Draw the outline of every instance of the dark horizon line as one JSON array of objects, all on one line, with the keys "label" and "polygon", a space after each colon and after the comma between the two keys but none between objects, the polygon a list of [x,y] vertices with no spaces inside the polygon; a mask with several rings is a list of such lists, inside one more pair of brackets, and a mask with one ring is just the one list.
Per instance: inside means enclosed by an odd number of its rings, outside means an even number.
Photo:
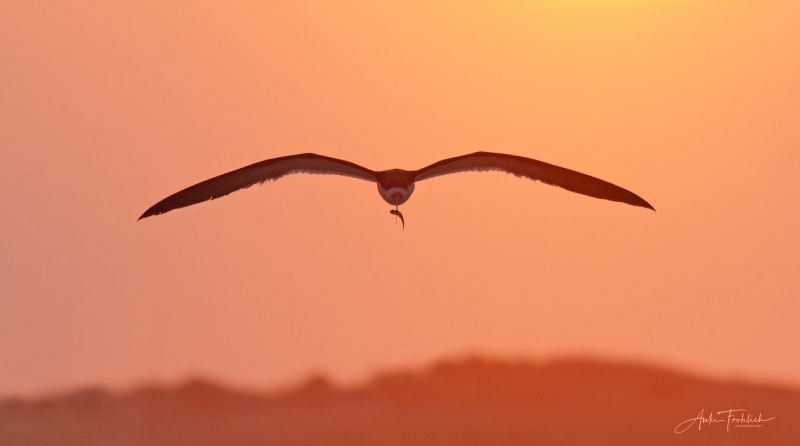
[{"label": "dark horizon line", "polygon": [[598,355],[556,355],[544,358],[520,357],[473,353],[455,356],[447,356],[418,365],[384,368],[348,384],[331,379],[328,372],[310,371],[291,383],[279,385],[268,389],[232,383],[223,379],[215,378],[203,373],[191,372],[176,380],[142,380],[132,385],[120,386],[97,384],[76,385],[70,389],[45,391],[29,395],[0,395],[0,410],[9,405],[52,402],[89,394],[106,396],[112,398],[123,398],[151,391],[174,393],[193,387],[213,388],[228,394],[264,399],[268,399],[300,392],[310,388],[326,388],[333,392],[345,393],[368,389],[381,380],[396,378],[409,378],[430,376],[438,370],[446,368],[464,368],[482,366],[498,368],[522,367],[532,372],[552,367],[570,366],[588,368],[633,370],[671,376],[675,378],[717,385],[735,385],[800,393],[800,383],[793,383],[780,379],[768,379],[729,374],[724,375],[642,359],[602,357]]}]

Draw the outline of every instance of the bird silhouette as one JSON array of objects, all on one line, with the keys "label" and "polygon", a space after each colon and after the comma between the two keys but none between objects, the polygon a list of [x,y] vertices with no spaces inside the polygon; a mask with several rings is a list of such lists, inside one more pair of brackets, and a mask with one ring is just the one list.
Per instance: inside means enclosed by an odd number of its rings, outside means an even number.
[{"label": "bird silhouette", "polygon": [[158,202],[143,213],[139,219],[161,214],[202,202],[219,198],[241,189],[269,181],[274,181],[291,174],[300,173],[340,175],[377,183],[379,194],[386,202],[396,207],[390,213],[400,217],[404,228],[404,219],[398,208],[409,199],[415,188],[415,182],[453,173],[473,171],[481,172],[498,171],[560,187],[573,192],[601,199],[620,202],[653,210],[652,206],[636,194],[606,181],[575,171],[525,157],[489,152],[477,152],[470,154],[442,160],[416,171],[396,169],[381,171],[373,171],[350,162],[311,153],[294,155],[265,160],[212,178],[182,190]]}]

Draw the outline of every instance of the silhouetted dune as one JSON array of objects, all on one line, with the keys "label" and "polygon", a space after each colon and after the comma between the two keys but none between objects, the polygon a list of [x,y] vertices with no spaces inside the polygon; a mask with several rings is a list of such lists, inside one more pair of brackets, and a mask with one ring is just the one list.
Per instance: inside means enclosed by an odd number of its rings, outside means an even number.
[{"label": "silhouetted dune", "polygon": [[[421,371],[386,373],[357,388],[340,389],[318,376],[302,386],[265,396],[230,390],[205,380],[192,380],[173,388],[149,386],[119,396],[95,387],[62,396],[34,401],[7,400],[0,405],[0,445],[47,445],[510,445],[551,444],[633,445],[796,445],[800,444],[800,390],[711,380],[647,366],[586,360],[564,360],[542,363],[468,359],[440,363]],[[685,424],[686,432],[674,433],[680,423],[698,416],[700,411],[721,421],[710,424]],[[746,409],[735,414],[773,420],[752,423],[728,422],[728,413],[717,414],[732,409]]]}]

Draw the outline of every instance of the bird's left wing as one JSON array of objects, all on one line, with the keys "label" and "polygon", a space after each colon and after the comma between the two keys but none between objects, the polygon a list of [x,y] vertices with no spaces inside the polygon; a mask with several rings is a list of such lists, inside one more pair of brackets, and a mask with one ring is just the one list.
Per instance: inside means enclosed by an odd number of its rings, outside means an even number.
[{"label": "bird's left wing", "polygon": [[346,176],[373,182],[377,181],[372,171],[350,162],[329,157],[308,153],[271,159],[250,165],[204,181],[180,191],[155,204],[144,213],[139,219],[168,212],[168,211],[215,199],[255,184],[262,184],[267,181],[274,181],[284,176],[296,173],[331,174]]},{"label": "bird's left wing", "polygon": [[504,154],[485,152],[478,152],[467,155],[446,159],[416,171],[415,182],[443,175],[461,172],[474,171],[482,172],[487,171],[499,171],[557,186],[574,192],[602,199],[621,202],[655,210],[652,206],[639,196],[627,190],[606,181],[578,172],[525,157]]}]

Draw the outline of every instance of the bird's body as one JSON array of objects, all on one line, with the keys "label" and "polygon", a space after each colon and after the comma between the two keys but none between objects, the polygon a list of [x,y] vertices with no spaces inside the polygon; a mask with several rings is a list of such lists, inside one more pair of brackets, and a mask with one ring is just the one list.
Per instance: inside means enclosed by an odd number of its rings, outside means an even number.
[{"label": "bird's body", "polygon": [[471,154],[443,160],[416,171],[394,169],[383,171],[373,171],[347,161],[309,153],[270,159],[212,178],[178,192],[157,203],[145,212],[140,219],[221,197],[238,190],[269,181],[274,181],[286,175],[297,173],[330,174],[346,176],[377,183],[379,193],[386,202],[396,207],[392,214],[402,217],[397,207],[405,203],[414,191],[416,182],[447,174],[470,171],[499,171],[557,186],[578,193],[602,199],[621,202],[655,210],[652,206],[636,194],[613,184],[588,175],[525,157],[487,152],[478,152]]}]

